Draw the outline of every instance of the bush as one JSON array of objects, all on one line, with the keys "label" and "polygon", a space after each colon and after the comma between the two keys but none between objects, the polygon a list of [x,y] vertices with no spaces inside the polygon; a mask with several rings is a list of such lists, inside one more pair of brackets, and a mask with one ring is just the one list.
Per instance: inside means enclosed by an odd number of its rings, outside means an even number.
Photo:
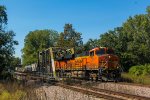
[{"label": "bush", "polygon": [[144,64],[146,65],[133,66],[129,69],[129,74],[137,76],[145,76],[150,75],[150,64]]},{"label": "bush", "polygon": [[[11,87],[12,89],[9,89],[9,90],[7,89],[8,87],[10,88],[8,85],[6,86],[5,84],[2,84],[0,83],[0,100],[20,100],[23,99],[26,96],[26,92],[24,90],[22,90],[18,87],[17,86],[13,86],[13,84],[12,84],[12,87]],[[10,91],[10,90],[15,90],[15,91]],[[8,86],[8,87],[7,86]]]},{"label": "bush", "polygon": [[123,83],[124,82],[128,82],[141,84],[148,85],[150,85],[150,77],[148,76],[142,76],[144,75],[138,76],[132,75],[128,73],[122,73],[121,75]]},{"label": "bush", "polygon": [[7,100],[11,99],[11,96],[9,92],[5,90],[5,91],[2,92],[0,96],[1,100]]}]

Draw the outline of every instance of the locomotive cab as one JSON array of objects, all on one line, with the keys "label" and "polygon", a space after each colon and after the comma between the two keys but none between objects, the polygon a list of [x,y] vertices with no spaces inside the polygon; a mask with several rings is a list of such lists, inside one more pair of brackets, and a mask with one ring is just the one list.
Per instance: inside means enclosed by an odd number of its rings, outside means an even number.
[{"label": "locomotive cab", "polygon": [[95,48],[89,51],[90,63],[91,61],[90,66],[92,66],[91,68],[99,69],[98,70],[98,77],[101,78],[103,77],[101,76],[105,76],[105,78],[109,79],[113,79],[114,81],[115,77],[118,77],[119,73],[118,69],[119,67],[119,60],[118,56],[116,56],[113,49],[104,47],[99,47],[101,48]]},{"label": "locomotive cab", "polygon": [[89,51],[89,56],[91,59],[92,57],[94,64],[97,59],[98,61],[97,62],[99,69],[100,67],[106,69],[111,69],[109,70],[114,69],[116,69],[118,66],[119,59],[118,56],[115,55],[113,49],[109,48],[102,47],[98,48],[95,48]]}]

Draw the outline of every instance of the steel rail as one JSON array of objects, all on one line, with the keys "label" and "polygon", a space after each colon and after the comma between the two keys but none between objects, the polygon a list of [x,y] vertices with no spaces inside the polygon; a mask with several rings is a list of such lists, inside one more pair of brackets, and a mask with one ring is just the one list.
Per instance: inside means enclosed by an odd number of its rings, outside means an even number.
[{"label": "steel rail", "polygon": [[73,90],[79,92],[89,95],[91,95],[98,98],[103,98],[109,100],[127,100],[129,99],[134,100],[132,99],[137,100],[150,100],[150,98],[146,97],[145,97],[134,95],[123,93],[113,91],[102,89],[97,88],[93,87],[87,88],[81,86],[73,85],[73,86],[60,83],[55,84],[57,85],[64,88]]}]

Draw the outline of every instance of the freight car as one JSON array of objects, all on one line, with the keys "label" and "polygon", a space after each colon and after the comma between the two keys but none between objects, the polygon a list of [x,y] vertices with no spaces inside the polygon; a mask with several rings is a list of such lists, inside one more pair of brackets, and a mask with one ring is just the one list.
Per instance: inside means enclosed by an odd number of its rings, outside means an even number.
[{"label": "freight car", "polygon": [[120,76],[119,63],[119,59],[117,55],[115,55],[114,50],[110,48],[104,47],[97,47],[87,52],[83,55],[78,56],[74,54],[74,50],[73,48],[69,49],[55,48],[50,48],[41,52],[39,52],[38,61],[39,72],[40,71],[42,71],[44,73],[54,73],[50,75],[54,75],[51,77],[65,77],[78,78],[96,80],[113,80],[117,81]]}]

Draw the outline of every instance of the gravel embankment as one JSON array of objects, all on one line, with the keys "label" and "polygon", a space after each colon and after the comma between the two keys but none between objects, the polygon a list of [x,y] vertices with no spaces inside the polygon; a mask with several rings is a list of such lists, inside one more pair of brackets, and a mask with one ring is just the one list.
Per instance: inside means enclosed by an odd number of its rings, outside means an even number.
[{"label": "gravel embankment", "polygon": [[149,97],[150,99],[150,87],[140,86],[137,85],[133,86],[135,85],[126,84],[112,83],[108,83],[110,82],[106,83],[101,83],[96,86],[93,87],[95,87],[103,89],[112,90],[113,91],[125,93],[136,95],[147,97]]},{"label": "gravel embankment", "polygon": [[97,98],[90,96],[92,95],[86,95],[79,92],[74,91],[67,89],[61,88],[63,87],[55,86],[43,86],[41,87],[37,89],[36,88],[36,93],[37,95],[39,100],[105,100],[101,98]]}]

